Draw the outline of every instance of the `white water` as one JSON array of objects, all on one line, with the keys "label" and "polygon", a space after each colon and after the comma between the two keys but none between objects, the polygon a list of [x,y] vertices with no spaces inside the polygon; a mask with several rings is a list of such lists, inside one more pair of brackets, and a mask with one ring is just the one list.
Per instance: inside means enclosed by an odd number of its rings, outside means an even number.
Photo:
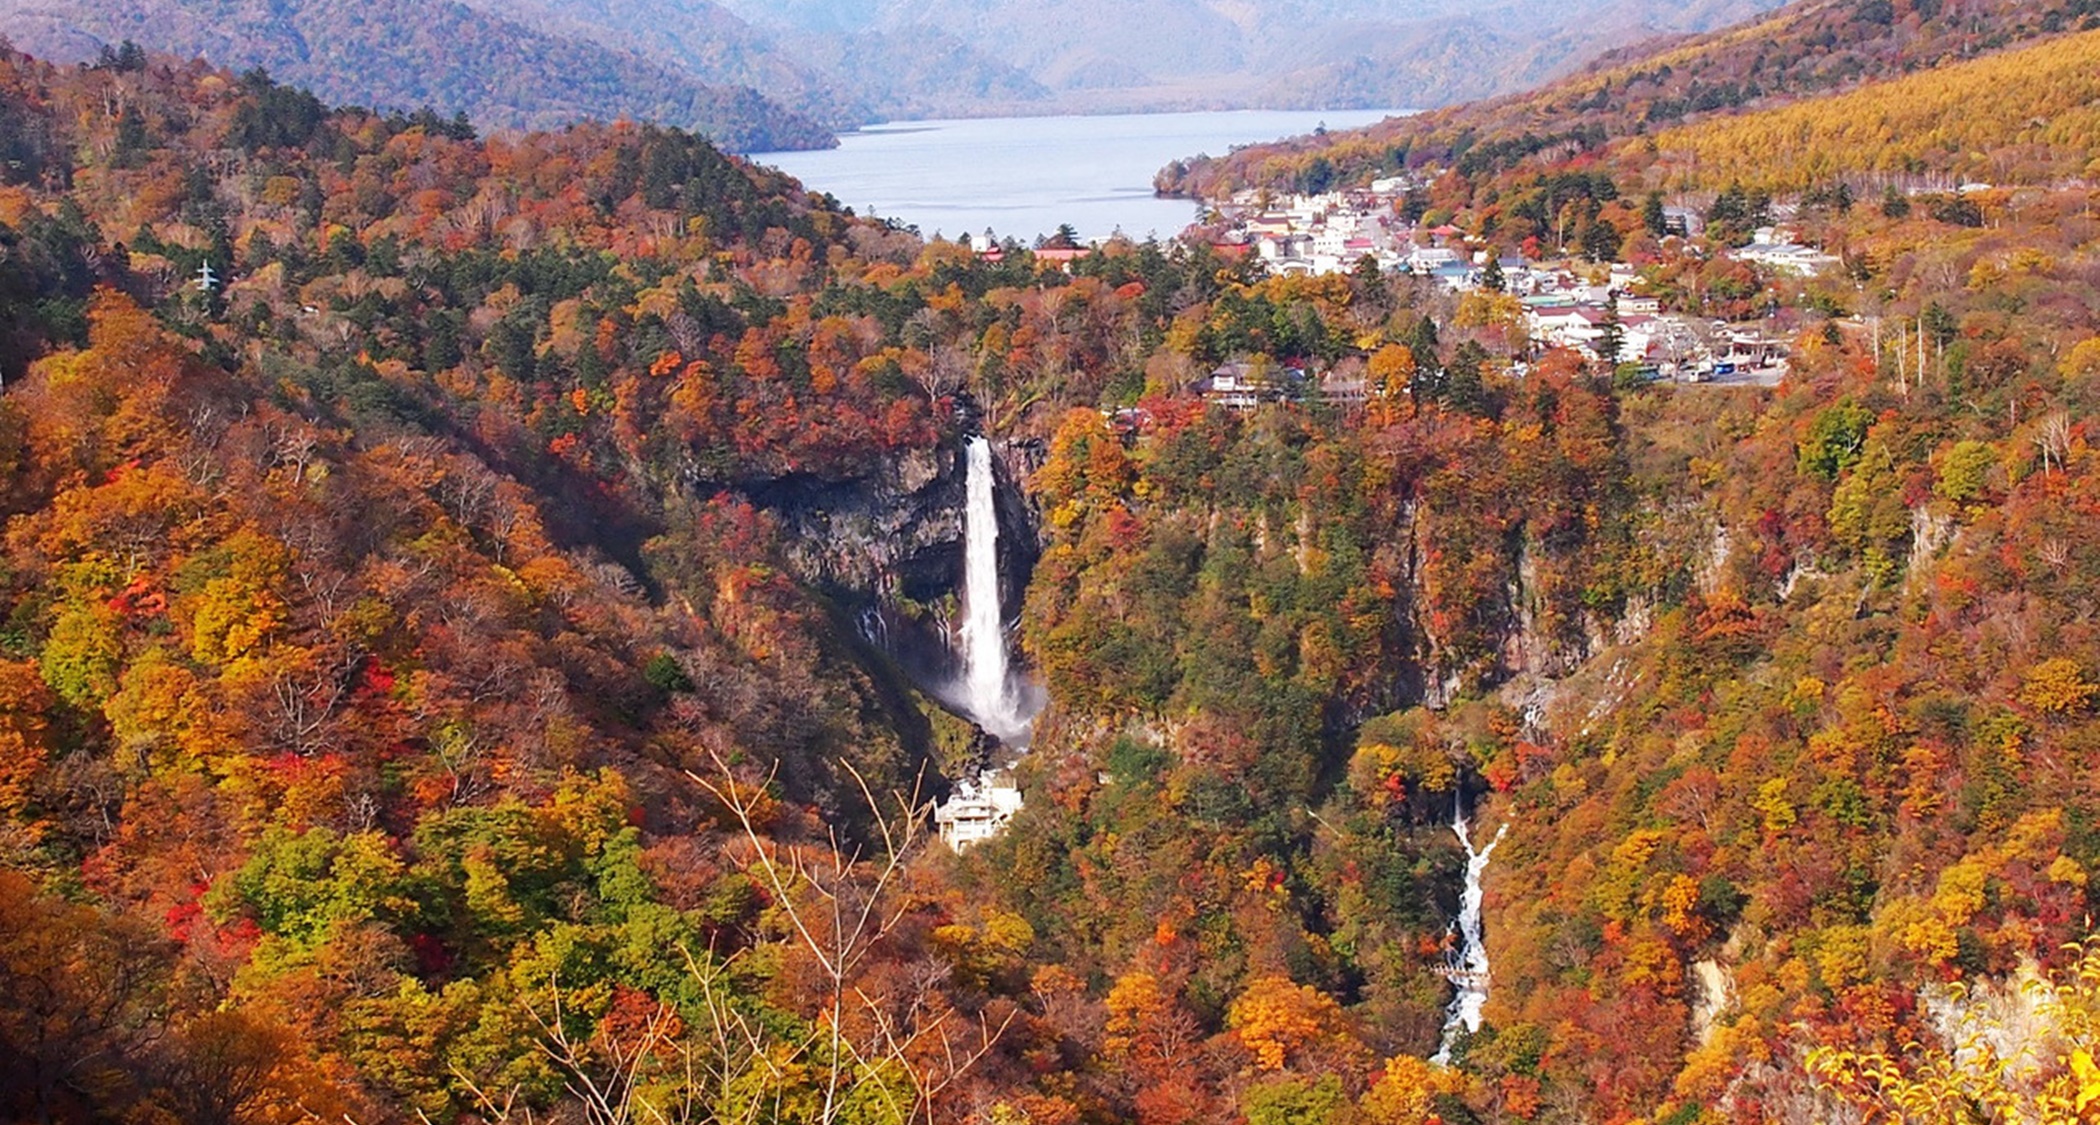
[{"label": "white water", "polygon": [[995,478],[989,441],[979,435],[966,440],[966,472],[964,620],[960,632],[964,671],[959,687],[961,705],[983,729],[1007,745],[1025,745],[1032,717],[1011,678],[1000,595],[998,564]]},{"label": "white water", "polygon": [[1490,963],[1483,936],[1482,911],[1484,896],[1481,879],[1493,850],[1501,841],[1509,826],[1505,823],[1485,847],[1475,851],[1463,813],[1455,808],[1453,830],[1469,855],[1457,926],[1460,942],[1447,971],[1457,991],[1448,1011],[1439,1051],[1431,1061],[1447,1065],[1459,1035],[1479,1032],[1490,986]]}]

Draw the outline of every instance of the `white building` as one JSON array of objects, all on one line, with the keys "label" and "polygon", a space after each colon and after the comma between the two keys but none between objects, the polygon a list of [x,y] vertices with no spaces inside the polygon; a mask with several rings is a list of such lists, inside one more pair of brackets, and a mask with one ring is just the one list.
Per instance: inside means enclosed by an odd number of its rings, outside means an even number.
[{"label": "white building", "polygon": [[1839,263],[1839,259],[1814,248],[1796,243],[1792,231],[1781,228],[1766,227],[1756,230],[1751,244],[1733,252],[1737,259],[1763,266],[1774,271],[1799,276],[1810,276]]},{"label": "white building", "polygon": [[940,839],[953,850],[960,852],[969,846],[998,836],[1024,804],[1019,789],[1009,784],[1004,774],[994,773],[977,780],[965,780],[958,783],[950,798],[935,809],[934,818]]},{"label": "white building", "polygon": [[1423,274],[1432,273],[1443,267],[1457,263],[1459,259],[1457,253],[1450,249],[1439,247],[1435,248],[1417,248],[1408,255],[1407,263],[1416,273]]}]

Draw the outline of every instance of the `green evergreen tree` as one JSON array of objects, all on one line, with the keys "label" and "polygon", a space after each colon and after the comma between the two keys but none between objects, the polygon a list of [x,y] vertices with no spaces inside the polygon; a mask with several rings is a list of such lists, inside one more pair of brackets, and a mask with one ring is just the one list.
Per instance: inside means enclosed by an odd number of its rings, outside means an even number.
[{"label": "green evergreen tree", "polygon": [[1601,334],[1597,346],[1598,354],[1606,366],[1615,368],[1620,362],[1624,351],[1625,335],[1617,300],[1615,295],[1607,304],[1606,317],[1600,327]]},{"label": "green evergreen tree", "polygon": [[1642,222],[1651,235],[1660,237],[1668,231],[1663,197],[1661,191],[1650,191],[1643,201]]}]

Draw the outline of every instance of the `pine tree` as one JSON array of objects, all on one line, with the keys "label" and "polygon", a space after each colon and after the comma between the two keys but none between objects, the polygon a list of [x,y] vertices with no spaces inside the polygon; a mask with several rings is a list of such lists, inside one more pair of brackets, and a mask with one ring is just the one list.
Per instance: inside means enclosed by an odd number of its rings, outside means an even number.
[{"label": "pine tree", "polygon": [[1624,348],[1625,335],[1619,312],[1617,298],[1613,297],[1607,305],[1605,320],[1601,323],[1597,350],[1600,357],[1608,367],[1616,367],[1620,362]]}]

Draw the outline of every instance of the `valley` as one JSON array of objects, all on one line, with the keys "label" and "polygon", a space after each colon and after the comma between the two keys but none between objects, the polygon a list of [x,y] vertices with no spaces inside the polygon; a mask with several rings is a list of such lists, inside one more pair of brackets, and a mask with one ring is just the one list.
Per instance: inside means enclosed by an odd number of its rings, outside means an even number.
[{"label": "valley", "polygon": [[[1804,0],[1729,28],[1624,52],[1528,91],[1173,161],[1159,181],[1194,229],[1162,238],[916,223],[710,142],[689,103],[541,129],[331,102],[272,75],[132,47],[60,62],[0,49],[0,1115],[35,1121],[1382,1125],[2089,1120],[2100,972],[2090,889],[2100,866],[2100,459],[2100,233],[2086,92],[2100,16],[2087,0]],[[888,4],[797,2],[770,17],[816,34],[913,33]],[[1339,8],[1177,6],[1218,70],[1239,29]],[[1040,27],[1012,72],[1111,90],[1132,58],[1069,58]],[[929,7],[992,59],[1003,8]],[[824,85],[820,70],[778,72],[751,46],[738,71],[784,97]],[[592,50],[640,52],[608,28],[654,11],[606,6]],[[549,5],[506,25],[542,37],[582,17]],[[1085,33],[1130,14],[1079,6]]]}]

